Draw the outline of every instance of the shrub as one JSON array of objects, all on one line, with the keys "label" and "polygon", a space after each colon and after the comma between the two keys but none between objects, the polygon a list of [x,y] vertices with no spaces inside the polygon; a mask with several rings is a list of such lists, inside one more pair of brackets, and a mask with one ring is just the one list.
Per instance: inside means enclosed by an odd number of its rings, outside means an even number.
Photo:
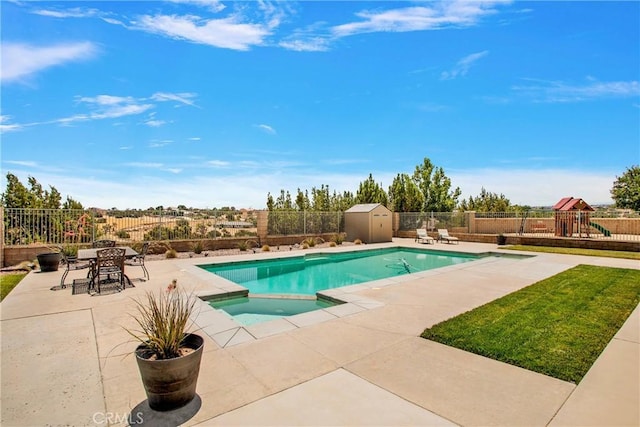
[{"label": "shrub", "polygon": [[309,249],[309,246],[305,241],[302,245],[302,249]]},{"label": "shrub", "polygon": [[193,245],[193,252],[196,254],[200,254],[203,252],[204,248],[203,242],[201,241],[196,241]]},{"label": "shrub", "polygon": [[336,247],[336,245],[337,245],[335,241],[331,241],[329,245],[331,247]]},{"label": "shrub", "polygon": [[170,249],[165,252],[165,257],[168,259],[173,258],[177,258],[177,251],[174,249]]},{"label": "shrub", "polygon": [[67,244],[62,247],[62,252],[64,253],[66,257],[76,257],[78,253],[78,246],[74,244]]},{"label": "shrub", "polygon": [[359,245],[363,243],[362,242],[360,239],[355,239],[354,242],[355,245]]},{"label": "shrub", "polygon": [[248,241],[238,242],[237,246],[240,251],[246,251],[248,247],[249,242]]},{"label": "shrub", "polygon": [[270,251],[270,249],[269,245],[266,245],[266,244],[262,246],[261,250],[264,252]]},{"label": "shrub", "polygon": [[116,234],[117,237],[123,239],[128,239],[130,238],[130,234],[125,230],[118,230]]},{"label": "shrub", "polygon": [[331,240],[333,242],[337,245],[341,245],[343,243],[344,239],[343,235],[339,233],[333,236]]}]

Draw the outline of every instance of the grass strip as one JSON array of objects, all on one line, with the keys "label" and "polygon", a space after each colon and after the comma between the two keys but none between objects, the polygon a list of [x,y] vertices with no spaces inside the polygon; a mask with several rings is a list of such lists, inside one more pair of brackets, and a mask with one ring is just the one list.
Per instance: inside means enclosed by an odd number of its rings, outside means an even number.
[{"label": "grass strip", "polygon": [[581,265],[541,281],[425,330],[421,336],[425,338],[570,382],[578,384],[588,370],[640,301],[640,270]]},{"label": "grass strip", "polygon": [[0,275],[0,301],[4,299],[11,291],[28,273],[22,274],[4,274]]},{"label": "grass strip", "polygon": [[527,245],[511,245],[503,248],[503,249],[523,251],[554,253],[574,255],[594,256],[629,259],[640,260],[640,252],[618,251],[574,248],[556,247],[535,246]]}]

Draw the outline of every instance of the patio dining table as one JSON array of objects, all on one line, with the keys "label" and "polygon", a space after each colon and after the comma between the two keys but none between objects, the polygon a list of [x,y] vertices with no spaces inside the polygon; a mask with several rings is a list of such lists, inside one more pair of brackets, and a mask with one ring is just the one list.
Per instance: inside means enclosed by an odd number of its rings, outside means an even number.
[{"label": "patio dining table", "polygon": [[[80,261],[90,261],[89,283],[88,291],[95,290],[96,286],[95,281],[96,273],[97,257],[97,252],[106,248],[88,248],[86,249],[79,249],[78,252],[77,259]],[[125,258],[129,259],[135,257],[139,253],[130,247],[126,246],[119,246],[116,248],[125,249]],[[122,273],[126,281],[131,285],[132,285],[131,281],[123,269]]]}]

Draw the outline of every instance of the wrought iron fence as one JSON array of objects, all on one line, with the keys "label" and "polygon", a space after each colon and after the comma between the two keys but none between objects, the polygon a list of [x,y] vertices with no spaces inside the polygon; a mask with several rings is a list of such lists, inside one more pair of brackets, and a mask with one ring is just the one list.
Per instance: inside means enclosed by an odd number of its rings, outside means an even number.
[{"label": "wrought iron fence", "polygon": [[428,231],[435,231],[438,229],[445,229],[465,228],[465,232],[467,227],[466,217],[464,212],[402,212],[398,214],[398,220],[397,229],[400,231],[411,231],[422,227]]},{"label": "wrought iron fence", "polygon": [[214,239],[229,237],[257,236],[257,216],[255,212],[208,210],[189,211],[159,210],[152,211],[118,210],[101,211],[95,210],[30,209],[3,209],[4,231],[3,242],[8,245],[20,245],[39,243],[55,245],[91,242],[100,239],[109,239],[124,243],[153,240]]},{"label": "wrought iron fence", "polygon": [[[166,210],[143,211],[131,210],[101,210],[3,209],[3,242],[7,245],[85,243],[100,239],[111,239],[123,243],[159,240],[204,239],[216,239],[257,236],[259,211],[192,210],[188,211]],[[556,216],[553,210],[535,210],[524,212],[481,213],[477,212],[453,212],[397,213],[394,228],[400,231],[413,231],[418,228],[424,228],[430,231],[445,228],[452,232],[461,232],[475,234],[514,234],[547,237],[556,235]],[[344,212],[273,211],[265,215],[268,219],[266,224],[261,225],[268,235],[313,235],[344,232]],[[633,211],[589,211],[589,221],[569,230],[569,236],[640,241],[640,213]]]},{"label": "wrought iron fence", "polygon": [[555,211],[549,209],[515,212],[466,212],[467,233],[478,234],[515,234],[525,236],[551,237],[556,236],[585,238],[583,237],[631,241],[640,241],[640,216],[638,212],[628,210],[620,211],[597,210],[592,212],[580,211],[573,212],[572,215],[558,217]]},{"label": "wrought iron fence", "polygon": [[268,219],[268,235],[318,234],[335,233],[339,233],[344,231],[344,212],[324,212],[302,211],[275,211],[269,212]]}]

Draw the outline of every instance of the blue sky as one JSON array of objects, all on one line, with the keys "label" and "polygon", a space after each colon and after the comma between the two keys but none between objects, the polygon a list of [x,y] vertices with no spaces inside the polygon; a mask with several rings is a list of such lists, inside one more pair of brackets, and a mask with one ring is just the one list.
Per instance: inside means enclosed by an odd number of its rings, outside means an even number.
[{"label": "blue sky", "polygon": [[184,205],[203,208],[227,206],[265,208],[267,194],[329,185],[332,190],[353,192],[370,173],[386,190],[397,173],[410,173],[426,157],[441,168],[466,197],[479,195],[481,187],[506,196],[514,203],[536,206],[552,205],[564,196],[582,197],[591,204],[610,203],[610,190],[616,177],[640,161],[640,2],[376,1],[225,2],[202,1],[31,2],[1,1],[1,147],[2,189],[6,187],[5,173],[12,172],[25,182],[29,175],[88,206],[128,208]]}]

